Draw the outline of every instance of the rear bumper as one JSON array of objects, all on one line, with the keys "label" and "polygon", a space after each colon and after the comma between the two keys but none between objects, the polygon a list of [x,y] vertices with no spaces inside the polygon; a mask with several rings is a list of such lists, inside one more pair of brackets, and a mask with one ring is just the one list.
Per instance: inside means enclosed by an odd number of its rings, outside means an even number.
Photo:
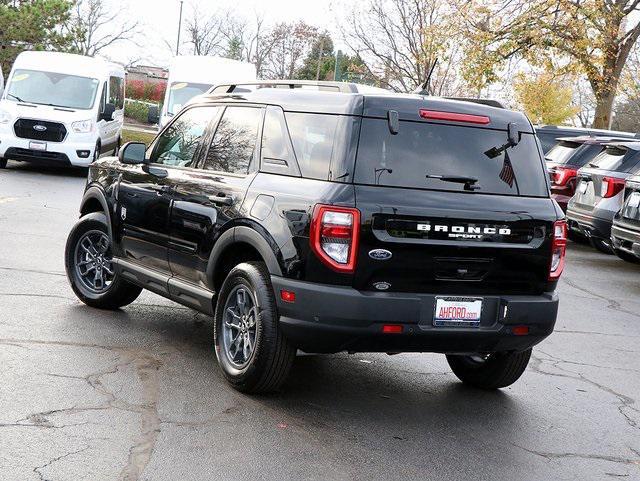
[{"label": "rear bumper", "polygon": [[613,220],[615,213],[611,211],[602,209],[594,209],[591,213],[586,213],[570,207],[566,213],[569,228],[582,234],[587,237],[593,237],[608,241],[611,236],[611,231]]},{"label": "rear bumper", "polygon": [[620,224],[614,223],[611,232],[611,238],[614,248],[635,256],[640,258],[640,231],[628,228]]},{"label": "rear bumper", "polygon": [[[480,327],[434,327],[433,322],[436,294],[363,292],[347,287],[339,287],[304,282],[273,276],[272,281],[275,290],[280,316],[280,325],[287,338],[298,348],[307,352],[336,352],[345,351],[368,352],[419,352],[468,353],[524,350],[540,342],[552,332],[555,324],[558,306],[558,297],[554,292],[536,296],[483,296],[483,307]],[[401,324],[404,331],[400,334],[382,334],[382,324]],[[295,291],[295,304],[281,301],[280,290]],[[513,326],[528,326],[529,335],[515,335],[512,331]]]}]

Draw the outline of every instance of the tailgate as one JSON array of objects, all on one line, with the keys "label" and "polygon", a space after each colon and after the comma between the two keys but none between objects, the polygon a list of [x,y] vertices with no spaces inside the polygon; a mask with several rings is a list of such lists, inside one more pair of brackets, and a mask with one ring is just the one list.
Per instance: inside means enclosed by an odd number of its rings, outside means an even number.
[{"label": "tailgate", "polygon": [[537,198],[475,194],[461,195],[457,193],[357,185],[356,190],[356,205],[361,213],[361,238],[354,287],[363,290],[387,290],[413,292],[457,294],[538,294],[546,289],[549,269],[552,225],[558,216],[549,198]]}]

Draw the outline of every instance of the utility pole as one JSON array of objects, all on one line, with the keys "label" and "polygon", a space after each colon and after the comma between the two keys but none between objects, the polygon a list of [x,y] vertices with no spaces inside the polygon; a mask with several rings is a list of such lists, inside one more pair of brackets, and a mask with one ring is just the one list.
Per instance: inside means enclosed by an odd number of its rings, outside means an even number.
[{"label": "utility pole", "polygon": [[180,40],[181,30],[182,20],[183,10],[183,6],[184,0],[180,0],[180,9],[179,20],[178,31],[176,49],[176,56],[180,55],[179,54]]}]

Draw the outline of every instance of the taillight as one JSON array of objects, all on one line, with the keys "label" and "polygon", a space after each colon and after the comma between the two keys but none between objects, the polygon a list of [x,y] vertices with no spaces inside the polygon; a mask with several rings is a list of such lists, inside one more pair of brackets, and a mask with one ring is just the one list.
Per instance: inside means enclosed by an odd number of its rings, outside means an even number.
[{"label": "taillight", "polygon": [[609,198],[613,197],[623,190],[625,185],[625,180],[617,178],[609,177],[603,177],[601,187],[601,198]]},{"label": "taillight", "polygon": [[559,186],[565,186],[567,183],[569,181],[577,176],[577,169],[566,167],[556,167],[552,172],[552,181],[554,185]]},{"label": "taillight", "polygon": [[351,273],[355,271],[360,224],[360,212],[356,209],[322,205],[316,205],[310,229],[310,245],[312,250],[324,264],[336,271],[346,273]]},{"label": "taillight", "polygon": [[567,224],[565,220],[555,221],[553,228],[552,247],[552,254],[549,273],[549,280],[557,280],[561,275],[564,268],[566,252],[567,238]]}]

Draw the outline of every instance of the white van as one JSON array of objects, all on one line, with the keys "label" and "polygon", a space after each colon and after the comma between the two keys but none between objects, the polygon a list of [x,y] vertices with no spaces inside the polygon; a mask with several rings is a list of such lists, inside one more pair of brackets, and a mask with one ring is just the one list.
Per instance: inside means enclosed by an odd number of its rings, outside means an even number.
[{"label": "white van", "polygon": [[222,83],[226,83],[234,81],[248,82],[256,80],[256,69],[253,64],[220,57],[206,56],[178,56],[173,59],[169,69],[169,79],[159,123],[161,129],[185,105],[196,96],[206,93],[212,86]]},{"label": "white van", "polygon": [[0,168],[6,167],[7,159],[51,165],[68,166],[87,166],[103,153],[116,151],[119,144],[124,115],[124,97],[125,75],[123,67],[90,57],[56,52],[23,52],[16,58],[0,101]]}]

